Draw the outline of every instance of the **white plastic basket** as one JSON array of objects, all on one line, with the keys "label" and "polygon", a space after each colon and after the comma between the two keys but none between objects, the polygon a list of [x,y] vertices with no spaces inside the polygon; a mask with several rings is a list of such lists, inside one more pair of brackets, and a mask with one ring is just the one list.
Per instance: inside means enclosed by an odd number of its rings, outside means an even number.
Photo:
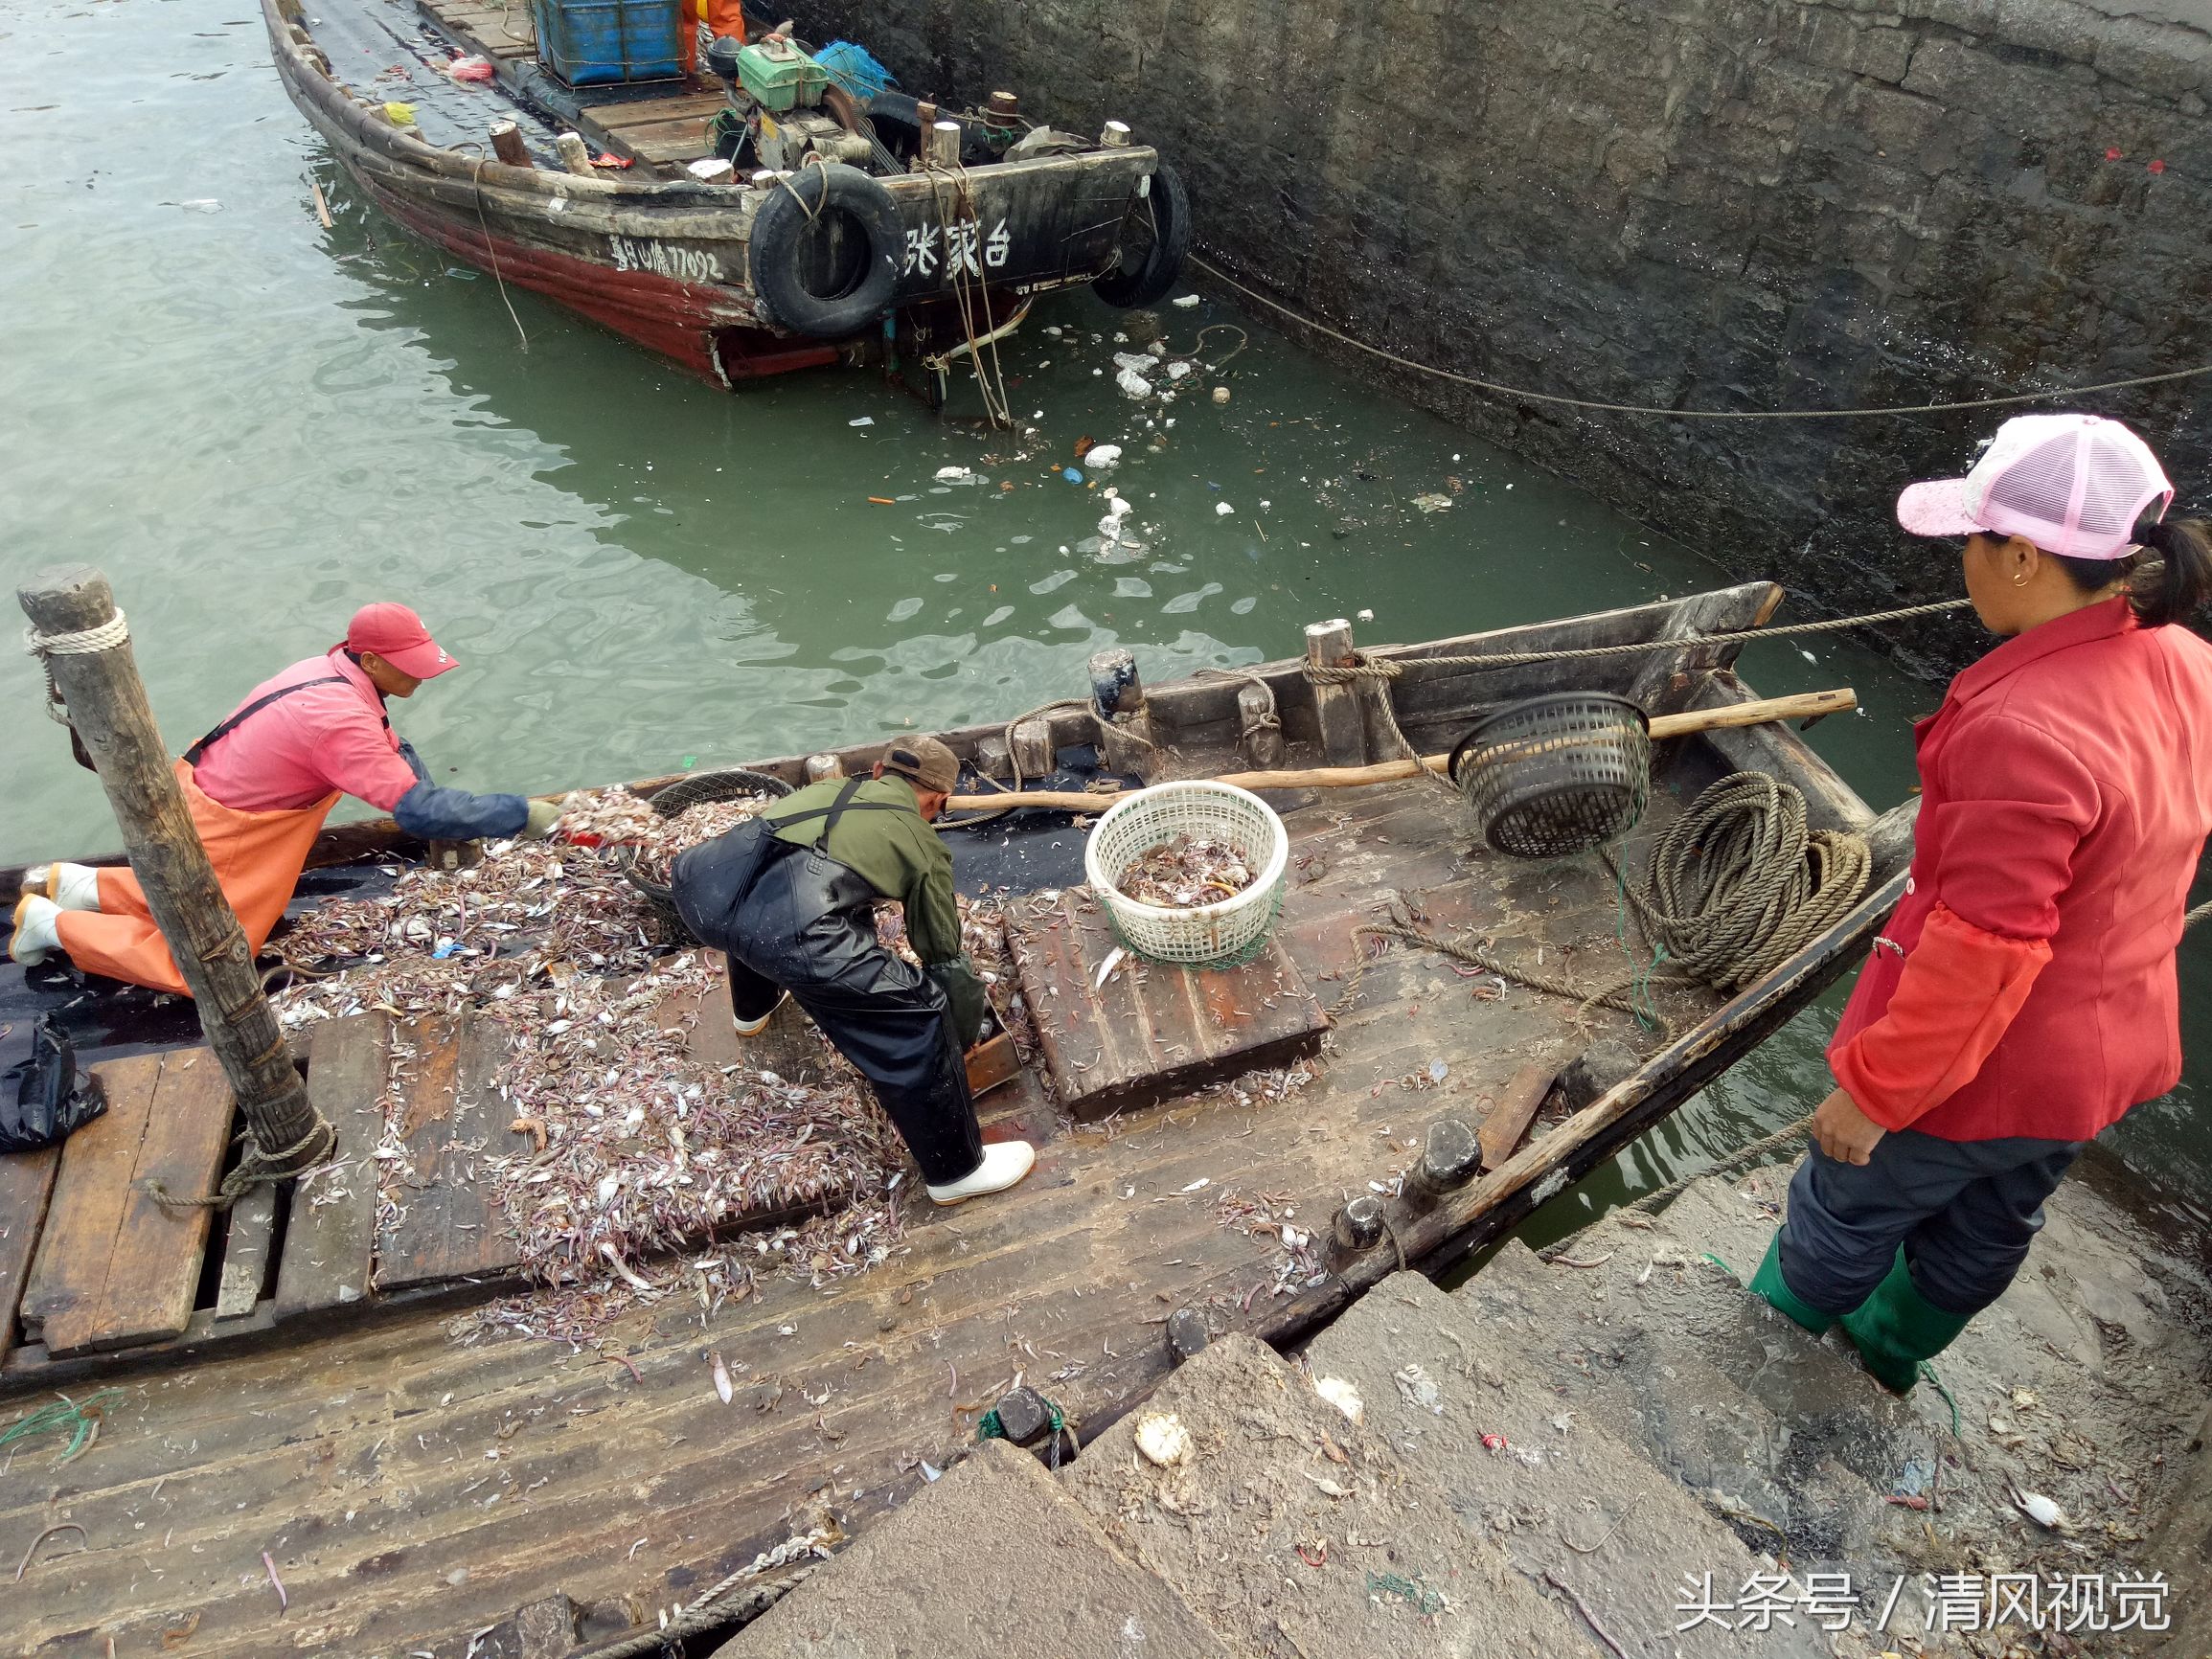
[{"label": "white plastic basket", "polygon": [[[1084,856],[1086,878],[1125,943],[1140,954],[1159,961],[1198,966],[1236,957],[1258,945],[1276,916],[1288,862],[1288,836],[1279,815],[1259,797],[1234,785],[1208,781],[1169,783],[1138,790],[1107,808],[1089,834]],[[1234,848],[1259,875],[1246,890],[1216,903],[1186,909],[1156,906],[1130,898],[1118,889],[1119,878],[1145,853],[1181,835],[1220,841]]]}]

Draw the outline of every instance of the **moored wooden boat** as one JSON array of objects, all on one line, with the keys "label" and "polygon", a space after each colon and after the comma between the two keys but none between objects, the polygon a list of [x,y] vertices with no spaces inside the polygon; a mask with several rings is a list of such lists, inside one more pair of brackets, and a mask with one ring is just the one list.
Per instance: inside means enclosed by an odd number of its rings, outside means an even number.
[{"label": "moored wooden boat", "polygon": [[[1088,284],[1116,304],[1150,304],[1175,279],[1189,229],[1180,188],[1157,153],[1113,124],[1095,141],[1050,133],[1014,111],[968,113],[957,153],[924,161],[906,137],[914,101],[883,93],[877,115],[849,96],[787,116],[772,156],[713,118],[744,101],[704,72],[636,85],[569,87],[538,66],[527,7],[482,8],[455,0],[335,0],[308,11],[293,0],[262,0],[273,57],[289,95],[370,199],[410,230],[507,284],[535,290],[724,386],[804,367],[872,358],[932,371],[925,387],[940,396],[949,361],[1015,327],[1038,293]],[[601,163],[567,171],[557,138],[576,132]],[[455,82],[445,71],[464,54],[492,65],[490,82]],[[696,176],[735,144],[746,171]]]},{"label": "moored wooden boat", "polygon": [[[1619,967],[1613,880],[1594,864],[1520,864],[1474,852],[1456,798],[1410,780],[1359,789],[1278,792],[1294,867],[1269,965],[1227,997],[1174,997],[1179,971],[1150,968],[1151,989],[1089,985],[1083,921],[1060,894],[1018,898],[1023,985],[1031,996],[1141,1028],[1161,1048],[1225,1033],[1311,1079],[1213,1069],[1197,1087],[1095,1123],[1063,1111],[1034,1072],[984,1102],[988,1133],[1022,1133],[1040,1145],[1039,1171],[1013,1194],[949,1214],[906,1206],[896,1249],[870,1270],[821,1282],[764,1277],[751,1298],[709,1307],[684,1289],[677,1261],[645,1266],[674,1292],[613,1325],[604,1352],[513,1340],[461,1348],[419,1303],[369,1295],[287,1314],[281,1302],[283,1239],[252,1314],[224,1322],[204,1307],[165,1349],[66,1358],[21,1348],[0,1376],[18,1389],[98,1374],[127,1388],[96,1451],[67,1471],[91,1548],[59,1563],[24,1620],[30,1645],[85,1627],[153,1633],[197,1617],[200,1642],[366,1651],[437,1649],[532,1612],[587,1635],[641,1622],[816,1523],[855,1531],[945,1464],[1018,1376],[1050,1398],[1085,1437],[1136,1403],[1172,1364],[1168,1319],[1293,1343],[1403,1259],[1437,1270],[1499,1236],[1730,1065],[1859,957],[1903,883],[1899,844],[1878,843],[1874,882],[1848,915],[1735,997],[1676,986],[1656,992],[1671,1041],[1621,1011],[1454,972],[1424,949],[1373,950],[1362,923],[1409,920],[1594,987]],[[1369,653],[1402,670],[1387,692],[1397,723],[1421,750],[1446,749],[1485,709],[1563,684],[1630,694],[1657,715],[1745,702],[1731,644],[1698,638],[1765,623],[1781,590],[1758,583],[1678,602]],[[1261,763],[1355,765],[1391,758],[1380,682],[1315,684],[1296,659],[1151,689],[1107,713],[1070,709],[1040,717],[1063,789],[1092,780],[1080,750],[1140,755],[1153,777],[1215,776]],[[1787,727],[1706,731],[1661,744],[1650,821],[1627,843],[1630,862],[1707,781],[1748,768],[1794,783],[1815,827],[1868,831],[1875,814]],[[1063,887],[1067,832],[998,823],[950,837],[970,890],[984,848],[1031,838],[1038,890]],[[1440,1180],[1421,1173],[1426,1131],[1448,1119],[1482,1130],[1486,1156]],[[1040,734],[981,725],[941,735],[986,773]],[[324,837],[327,863],[404,855],[392,826],[352,825]],[[1592,1096],[1553,1079],[1601,1041],[1637,1057]],[[1279,1019],[1299,987],[1329,1012],[1331,1053],[1317,1061]],[[174,1532],[157,1612],[147,1607],[134,1518]],[[1667,648],[1594,659],[1464,662],[1657,640]],[[269,1547],[291,1607],[238,1587]],[[308,1076],[334,1102],[349,1063],[318,1049]],[[1352,1197],[1378,1200],[1377,1225],[1332,1232]],[[436,1292],[444,1303],[489,1291],[461,1273]],[[796,781],[807,759],[783,756],[754,767]],[[26,1536],[44,1495],[11,1500]],[[1186,1032],[1162,1009],[1213,1004]],[[838,752],[853,769],[875,758],[880,739]],[[1531,1111],[1548,1131],[1516,1150]],[[406,1197],[423,1215],[439,1201],[427,1186]],[[735,1379],[725,1404],[708,1353]],[[291,1225],[325,1225],[295,1200]]]}]

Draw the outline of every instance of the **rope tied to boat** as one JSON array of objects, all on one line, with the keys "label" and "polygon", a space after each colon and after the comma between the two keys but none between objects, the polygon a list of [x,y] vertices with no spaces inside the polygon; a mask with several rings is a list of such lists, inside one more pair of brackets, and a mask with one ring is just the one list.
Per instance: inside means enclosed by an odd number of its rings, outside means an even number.
[{"label": "rope tied to boat", "polygon": [[25,653],[40,659],[57,655],[90,654],[113,648],[126,642],[130,636],[125,613],[119,607],[108,621],[89,629],[46,635],[34,627],[25,629]]},{"label": "rope tied to boat", "polygon": [[1219,679],[1250,685],[1262,693],[1266,700],[1264,708],[1245,711],[1240,703],[1240,742],[1247,742],[1259,733],[1283,730],[1274,688],[1260,673],[1250,669],[1226,669],[1207,667],[1198,669],[1194,677]]},{"label": "rope tied to boat", "polygon": [[[1063,1436],[1072,1443],[1076,1440],[1076,1432],[1067,1421],[1062,1407],[1038,1392],[1035,1397],[1046,1410],[1050,1439],[1048,1455],[1050,1467],[1057,1471],[1061,1462],[1061,1440]],[[998,1409],[994,1407],[981,1414],[976,1425],[977,1443],[993,1439],[1010,1440]]]},{"label": "rope tied to boat", "polygon": [[1946,613],[1970,606],[1972,600],[1961,598],[1872,613],[1789,625],[1650,639],[1608,646],[1515,652],[1425,656],[1414,658],[1375,658],[1357,650],[1350,665],[1305,664],[1304,674],[1315,684],[1339,685],[1364,680],[1396,681],[1410,668],[1494,668],[1543,662],[1594,659],[1668,650],[1690,650],[1700,647],[1746,644],[1768,639],[1833,632]]},{"label": "rope tied to boat", "polygon": [[303,1175],[329,1162],[336,1151],[336,1132],[332,1125],[318,1115],[310,1127],[298,1141],[273,1153],[263,1153],[257,1145],[247,1144],[237,1166],[224,1176],[216,1193],[194,1198],[171,1193],[159,1177],[148,1177],[142,1190],[162,1207],[174,1210],[205,1209],[226,1211],[254,1188]]},{"label": "rope tied to boat", "polygon": [[[818,1531],[791,1537],[725,1577],[656,1628],[630,1633],[609,1643],[581,1650],[572,1659],[637,1659],[643,1655],[670,1648],[688,1638],[711,1630],[739,1626],[756,1617],[829,1562],[832,1538]],[[777,1567],[785,1567],[810,1555],[821,1557],[775,1579],[760,1583],[745,1596],[726,1603],[719,1601],[728,1591]]]}]

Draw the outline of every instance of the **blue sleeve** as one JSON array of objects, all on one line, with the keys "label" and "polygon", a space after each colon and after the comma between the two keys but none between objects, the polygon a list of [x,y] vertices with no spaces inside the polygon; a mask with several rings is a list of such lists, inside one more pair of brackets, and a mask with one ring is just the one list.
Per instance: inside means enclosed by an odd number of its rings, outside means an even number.
[{"label": "blue sleeve", "polygon": [[527,822],[529,804],[524,796],[510,794],[480,794],[421,782],[408,791],[394,807],[394,818],[402,831],[424,840],[466,840],[508,837],[520,831]]},{"label": "blue sleeve", "polygon": [[411,742],[403,739],[399,740],[398,753],[413,773],[418,782],[429,783],[429,771]]}]

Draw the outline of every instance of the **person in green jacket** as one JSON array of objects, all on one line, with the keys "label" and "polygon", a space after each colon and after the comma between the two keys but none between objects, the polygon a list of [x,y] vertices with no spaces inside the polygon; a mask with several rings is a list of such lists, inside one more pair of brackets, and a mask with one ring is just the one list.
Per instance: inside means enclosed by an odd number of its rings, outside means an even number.
[{"label": "person in green jacket", "polygon": [[[733,1018],[740,1035],[758,1034],[785,995],[790,995],[870,1083],[915,1157],[932,1200],[950,1205],[1014,1186],[1033,1168],[1035,1153],[1027,1142],[982,1143],[962,1057],[979,1032],[986,1006],[982,982],[963,950],[950,854],[931,826],[957,781],[958,761],[942,741],[917,737],[893,742],[867,779],[831,779],[798,790],[765,815],[682,854],[673,872],[671,896],[692,933],[728,955]],[[873,907],[880,898],[902,902],[908,938],[924,966],[919,971],[878,943]]]}]

